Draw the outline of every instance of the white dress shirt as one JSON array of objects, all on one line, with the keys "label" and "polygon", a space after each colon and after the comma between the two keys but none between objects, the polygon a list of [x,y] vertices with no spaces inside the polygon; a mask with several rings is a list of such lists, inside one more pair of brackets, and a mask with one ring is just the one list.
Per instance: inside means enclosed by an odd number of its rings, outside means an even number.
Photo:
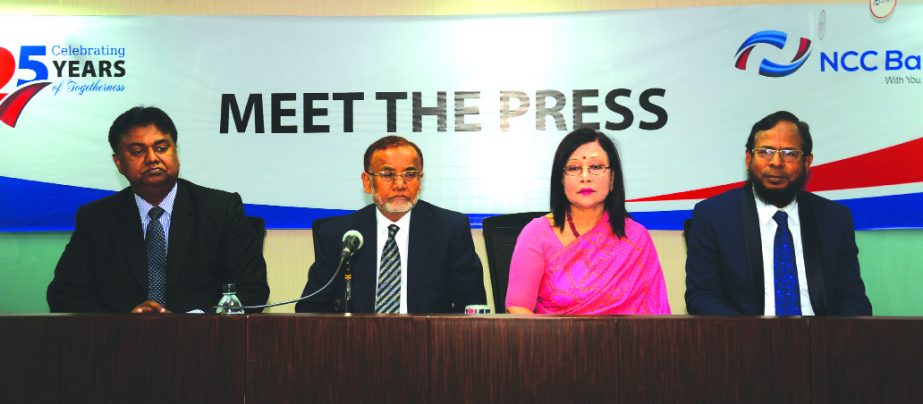
[{"label": "white dress shirt", "polygon": [[805,265],[801,235],[797,199],[788,205],[781,209],[773,205],[767,204],[754,195],[756,202],[761,240],[764,277],[764,314],[768,316],[775,316],[774,263],[774,244],[776,230],[778,226],[773,217],[778,210],[784,211],[788,216],[788,227],[792,234],[796,260],[802,315],[811,316],[815,315],[811,303],[805,269]]},{"label": "white dress shirt", "polygon": [[[158,206],[165,211],[158,220],[161,224],[164,231],[165,245],[167,252],[169,251],[169,234],[171,219],[178,183],[177,183],[165,197]],[[154,206],[136,194],[134,194],[135,201],[138,207],[142,225],[142,237],[146,237],[146,230],[150,220],[149,212]]]},{"label": "white dress shirt", "polygon": [[409,241],[410,219],[412,211],[408,212],[396,222],[393,222],[387,218],[376,207],[376,235],[377,245],[376,297],[377,295],[377,280],[380,276],[382,251],[388,238],[388,227],[392,224],[398,225],[399,229],[395,236],[395,240],[400,255],[401,273],[400,298],[400,304],[399,313],[404,314],[408,314],[407,303],[407,260],[409,247]]}]

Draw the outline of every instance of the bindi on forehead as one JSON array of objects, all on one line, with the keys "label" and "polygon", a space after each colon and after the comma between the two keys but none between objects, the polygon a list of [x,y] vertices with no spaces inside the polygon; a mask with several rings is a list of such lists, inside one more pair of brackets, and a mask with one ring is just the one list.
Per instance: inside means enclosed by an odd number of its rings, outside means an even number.
[{"label": "bindi on forehead", "polygon": [[591,159],[597,158],[597,159],[602,157],[604,155],[602,155],[598,153],[592,153],[588,155],[584,155],[580,157],[579,158],[575,156],[569,159],[568,161],[575,161]]}]

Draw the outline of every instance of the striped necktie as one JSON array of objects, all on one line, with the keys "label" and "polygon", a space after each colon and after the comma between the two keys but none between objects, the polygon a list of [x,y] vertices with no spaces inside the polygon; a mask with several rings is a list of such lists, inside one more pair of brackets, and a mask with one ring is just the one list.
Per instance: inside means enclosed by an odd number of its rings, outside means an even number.
[{"label": "striped necktie", "polygon": [[398,313],[400,306],[401,276],[401,262],[400,253],[394,238],[399,229],[397,225],[391,224],[388,228],[388,238],[383,249],[381,257],[377,290],[376,297],[376,312],[381,313]]},{"label": "striped necktie", "polygon": [[166,266],[167,262],[166,258],[167,254],[164,230],[159,220],[165,210],[159,207],[154,207],[147,213],[151,219],[147,227],[145,236],[147,253],[148,269],[148,300],[156,301],[166,307]]},{"label": "striped necktie", "polygon": [[788,215],[782,211],[777,211],[773,218],[778,223],[774,241],[774,279],[776,316],[801,316],[800,292],[793,238],[788,226]]}]

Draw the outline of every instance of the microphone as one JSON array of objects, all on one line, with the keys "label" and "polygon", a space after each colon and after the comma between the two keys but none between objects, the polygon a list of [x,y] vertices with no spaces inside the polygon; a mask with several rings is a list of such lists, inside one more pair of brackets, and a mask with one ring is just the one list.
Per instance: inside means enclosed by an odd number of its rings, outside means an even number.
[{"label": "microphone", "polygon": [[356,230],[348,230],[343,236],[342,241],[343,247],[341,251],[341,256],[337,267],[330,279],[319,289],[308,295],[286,301],[275,303],[259,305],[242,306],[241,309],[254,309],[274,307],[293,303],[313,297],[330,286],[339,274],[343,271],[344,265],[363,245],[364,242],[362,234]]},{"label": "microphone", "polygon": [[350,230],[343,234],[342,242],[343,246],[341,253],[341,258],[345,259],[350,257],[358,251],[363,245],[364,240],[362,235],[359,231],[355,230]]},{"label": "microphone", "polygon": [[343,309],[344,313],[348,313],[351,305],[351,282],[352,276],[349,267],[349,261],[352,255],[362,247],[363,243],[363,238],[360,232],[356,230],[348,230],[342,237],[343,248],[341,252],[341,257],[336,271],[337,275],[341,270],[345,271],[344,277],[345,283],[345,294],[343,304]]}]

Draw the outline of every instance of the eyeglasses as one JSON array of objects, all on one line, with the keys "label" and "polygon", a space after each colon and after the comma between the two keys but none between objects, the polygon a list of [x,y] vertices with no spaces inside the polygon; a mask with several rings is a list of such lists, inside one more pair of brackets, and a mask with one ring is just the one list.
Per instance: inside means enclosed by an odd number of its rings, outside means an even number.
[{"label": "eyeglasses", "polygon": [[568,165],[563,168],[564,174],[568,176],[578,176],[582,174],[585,168],[590,174],[597,176],[603,174],[611,167],[601,164],[592,164],[588,166],[574,165]]},{"label": "eyeglasses", "polygon": [[759,148],[755,148],[750,151],[755,155],[765,160],[772,160],[778,152],[784,162],[793,162],[798,160],[805,153],[801,150],[787,149]]},{"label": "eyeglasses", "polygon": [[423,173],[420,171],[413,170],[409,170],[399,173],[392,171],[382,171],[375,173],[368,172],[367,174],[374,177],[378,177],[382,180],[388,182],[393,182],[399,177],[403,178],[404,182],[410,182],[422,177]]}]

